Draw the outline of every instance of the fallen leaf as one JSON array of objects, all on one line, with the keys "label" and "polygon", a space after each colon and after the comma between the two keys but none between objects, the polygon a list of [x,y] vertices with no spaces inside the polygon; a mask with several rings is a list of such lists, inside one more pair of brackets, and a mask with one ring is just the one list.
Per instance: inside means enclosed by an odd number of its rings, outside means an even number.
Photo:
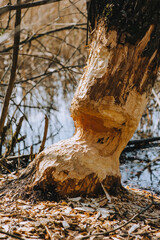
[{"label": "fallen leaf", "polygon": [[4,225],[2,226],[5,231],[8,232],[9,228],[9,226],[8,225]]},{"label": "fallen leaf", "polygon": [[79,197],[74,197],[76,198],[69,198],[70,201],[74,201],[77,202],[81,200],[83,198]]},{"label": "fallen leaf", "polygon": [[90,211],[88,212],[94,212],[96,210],[90,207],[76,207],[75,210],[81,211],[84,212],[82,211],[86,212]]},{"label": "fallen leaf", "polygon": [[133,225],[132,225],[130,229],[129,228],[128,233],[129,235],[133,232],[138,228],[141,226],[139,224],[135,224]]},{"label": "fallen leaf", "polygon": [[63,222],[62,220],[62,225],[64,228],[65,229],[71,228],[69,227],[71,226],[67,223],[68,222],[64,220]]}]

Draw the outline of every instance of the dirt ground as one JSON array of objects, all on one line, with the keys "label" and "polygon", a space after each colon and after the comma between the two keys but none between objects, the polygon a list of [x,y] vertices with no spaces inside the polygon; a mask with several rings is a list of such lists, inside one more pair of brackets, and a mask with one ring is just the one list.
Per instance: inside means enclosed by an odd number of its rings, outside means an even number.
[{"label": "dirt ground", "polygon": [[111,239],[115,240],[120,239],[141,239],[146,240],[150,239],[155,240],[160,239],[160,197],[152,195],[148,192],[136,189],[125,188],[128,190],[116,197],[111,196],[111,201],[107,199],[106,195],[93,198],[81,197],[62,199],[58,201],[38,200],[34,197],[24,200],[22,198],[16,197],[19,190],[11,190],[14,192],[1,193],[0,198],[0,239],[48,239],[52,240],[61,239],[89,239],[93,240],[98,239]]}]

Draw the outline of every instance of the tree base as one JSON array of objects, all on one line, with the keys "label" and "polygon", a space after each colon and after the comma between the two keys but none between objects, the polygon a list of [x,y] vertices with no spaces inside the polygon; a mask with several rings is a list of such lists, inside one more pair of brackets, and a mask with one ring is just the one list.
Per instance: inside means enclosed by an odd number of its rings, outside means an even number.
[{"label": "tree base", "polygon": [[[52,174],[52,169],[48,169],[46,172],[46,178],[39,182],[29,187],[30,191],[32,189],[36,190],[40,189],[41,190],[45,193],[49,192],[54,195],[57,194],[57,197],[64,197],[69,196],[67,197],[87,196],[93,196],[104,193],[104,191],[98,178],[95,174],[91,174],[80,180],[70,178],[63,182],[59,182],[55,181],[52,177],[50,177]],[[107,176],[102,183],[107,192],[112,195],[117,195],[123,188],[120,181],[120,178],[111,176]]]},{"label": "tree base", "polygon": [[[51,181],[48,174],[46,179],[35,183],[31,183],[31,179],[34,179],[35,175],[35,165],[36,167],[35,161],[30,164],[28,168],[24,169],[19,179],[10,181],[4,183],[4,186],[0,188],[0,197],[8,197],[14,201],[20,198],[20,199],[29,200],[33,202],[46,200],[53,201],[58,201],[61,199],[66,199],[66,197],[75,197],[79,196],[84,197],[91,197],[106,196],[106,192],[111,196],[119,196],[125,194],[127,190],[121,185],[120,178],[110,176],[106,177],[102,183],[100,183],[97,177],[93,174],[87,176],[83,179],[78,181],[75,179],[69,179],[63,183]],[[104,189],[102,189],[105,188],[105,192]]]},{"label": "tree base", "polygon": [[[81,137],[76,133],[72,138],[65,140],[55,144],[41,152],[36,158],[21,175],[21,178],[31,178],[29,189],[40,189],[44,192],[49,192],[57,195],[61,197],[69,196],[74,197],[81,195],[85,195],[92,196],[104,192],[101,185],[105,188],[108,193],[112,194],[116,194],[121,188],[121,178],[119,170],[119,159],[112,155],[106,156],[105,152],[106,150],[106,144],[97,143],[97,136],[91,137],[92,141]],[[97,144],[93,144],[94,141]]]}]

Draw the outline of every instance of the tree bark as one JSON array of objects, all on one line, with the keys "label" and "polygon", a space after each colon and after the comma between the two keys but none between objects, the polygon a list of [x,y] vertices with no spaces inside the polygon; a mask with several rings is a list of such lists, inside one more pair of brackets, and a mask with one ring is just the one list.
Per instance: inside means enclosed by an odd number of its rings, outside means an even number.
[{"label": "tree bark", "polygon": [[[127,144],[137,127],[147,102],[148,97],[157,76],[160,56],[160,6],[158,0],[146,0],[142,2],[141,0],[120,1],[108,0],[91,0],[87,5],[92,40],[90,46],[89,55],[86,68],[78,87],[71,105],[71,114],[73,118],[75,126],[75,133],[73,137],[69,139],[53,145],[39,154],[32,164],[35,170],[33,176],[31,187],[37,187],[46,191],[50,190],[54,191],[61,196],[75,196],[81,194],[88,194],[90,195],[101,191],[101,182],[107,191],[114,193],[121,188],[121,177],[119,167],[119,158],[120,154]],[[33,168],[29,166],[28,171]]]}]

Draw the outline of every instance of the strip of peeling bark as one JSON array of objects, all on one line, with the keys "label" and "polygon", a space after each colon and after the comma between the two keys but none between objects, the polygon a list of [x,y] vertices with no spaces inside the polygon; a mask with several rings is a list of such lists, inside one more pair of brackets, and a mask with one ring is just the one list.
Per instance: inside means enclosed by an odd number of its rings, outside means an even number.
[{"label": "strip of peeling bark", "polygon": [[[89,19],[94,30],[92,34],[92,41],[90,45],[90,52],[86,68],[78,87],[72,102],[71,111],[75,126],[75,133],[72,138],[53,145],[38,155],[34,162],[35,173],[32,180],[33,182],[31,187],[36,187],[57,192],[60,196],[68,195],[75,196],[81,194],[92,194],[100,191],[100,184],[101,182],[108,191],[114,192],[121,187],[120,179],[119,160],[119,156],[136,129],[147,102],[148,97],[156,78],[159,64],[160,51],[159,44],[159,40],[156,35],[160,31],[158,19],[160,14],[156,7],[160,6],[156,0],[155,5],[151,7],[151,0],[146,0],[143,7],[140,0],[132,1],[102,1],[92,0],[90,7]],[[135,16],[132,27],[129,26],[131,10],[133,8]],[[151,17],[145,28],[141,29],[143,27],[148,16]],[[121,29],[125,19],[128,25]],[[142,24],[139,24],[138,20],[141,16]],[[148,12],[143,15],[144,10]],[[136,30],[131,28],[136,27]],[[94,10],[94,13],[90,13]],[[97,11],[95,16],[95,10]]]}]

